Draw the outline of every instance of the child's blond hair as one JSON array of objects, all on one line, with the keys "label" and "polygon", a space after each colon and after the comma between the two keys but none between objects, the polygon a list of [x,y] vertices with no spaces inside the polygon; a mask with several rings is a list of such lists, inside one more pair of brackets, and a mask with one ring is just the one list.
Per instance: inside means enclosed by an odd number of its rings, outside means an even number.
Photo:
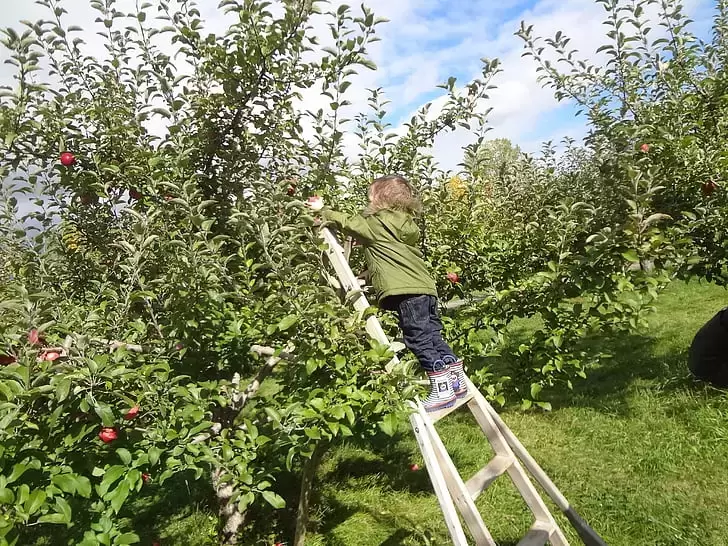
[{"label": "child's blond hair", "polygon": [[419,199],[417,198],[413,187],[408,180],[401,176],[395,175],[388,175],[376,179],[370,186],[368,191],[369,207],[370,212],[376,212],[384,209],[397,210],[409,213],[414,215],[422,211],[422,205]]}]

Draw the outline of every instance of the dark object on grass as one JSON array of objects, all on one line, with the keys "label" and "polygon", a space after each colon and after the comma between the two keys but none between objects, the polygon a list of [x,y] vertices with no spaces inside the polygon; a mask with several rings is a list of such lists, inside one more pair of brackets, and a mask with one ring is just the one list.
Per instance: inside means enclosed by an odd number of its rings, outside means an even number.
[{"label": "dark object on grass", "polygon": [[719,312],[699,330],[693,340],[690,350],[689,368],[696,377],[719,387],[728,387],[728,306]]}]

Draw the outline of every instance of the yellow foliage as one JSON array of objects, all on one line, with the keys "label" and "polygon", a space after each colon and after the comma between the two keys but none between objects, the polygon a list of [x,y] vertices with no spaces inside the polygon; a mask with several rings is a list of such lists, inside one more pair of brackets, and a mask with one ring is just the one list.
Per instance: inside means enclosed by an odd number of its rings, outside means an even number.
[{"label": "yellow foliage", "polygon": [[455,200],[461,200],[465,196],[467,192],[467,188],[466,183],[457,175],[450,178],[450,180],[446,183],[446,187],[451,197]]}]

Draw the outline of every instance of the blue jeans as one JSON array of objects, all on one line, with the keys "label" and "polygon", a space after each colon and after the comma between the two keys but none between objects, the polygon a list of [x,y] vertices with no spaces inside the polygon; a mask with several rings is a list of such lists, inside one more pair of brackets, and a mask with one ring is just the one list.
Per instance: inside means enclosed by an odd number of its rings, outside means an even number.
[{"label": "blue jeans", "polygon": [[438,371],[445,368],[445,364],[452,363],[458,361],[452,350],[442,337],[441,333],[443,326],[438,314],[436,297],[428,295],[404,295],[402,296],[389,296],[385,302],[386,308],[391,309],[397,312],[406,347],[412,351],[426,371]]}]

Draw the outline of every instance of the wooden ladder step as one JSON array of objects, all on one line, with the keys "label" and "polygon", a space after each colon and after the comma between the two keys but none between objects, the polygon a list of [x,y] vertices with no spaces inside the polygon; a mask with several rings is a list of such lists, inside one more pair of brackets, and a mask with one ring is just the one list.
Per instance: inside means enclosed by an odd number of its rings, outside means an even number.
[{"label": "wooden ladder step", "polygon": [[540,521],[536,521],[531,527],[528,532],[521,541],[518,542],[517,546],[544,546],[549,542],[551,535],[555,530],[554,525],[549,522]]},{"label": "wooden ladder step", "polygon": [[432,412],[428,412],[428,416],[433,424],[455,411],[472,400],[474,395],[469,393],[469,394],[462,398],[457,400],[453,406],[438,411]]},{"label": "wooden ladder step", "polygon": [[492,482],[508,470],[514,462],[514,458],[510,456],[499,455],[492,458],[486,466],[485,466],[466,482],[466,486],[472,499],[475,500],[490,486]]}]

